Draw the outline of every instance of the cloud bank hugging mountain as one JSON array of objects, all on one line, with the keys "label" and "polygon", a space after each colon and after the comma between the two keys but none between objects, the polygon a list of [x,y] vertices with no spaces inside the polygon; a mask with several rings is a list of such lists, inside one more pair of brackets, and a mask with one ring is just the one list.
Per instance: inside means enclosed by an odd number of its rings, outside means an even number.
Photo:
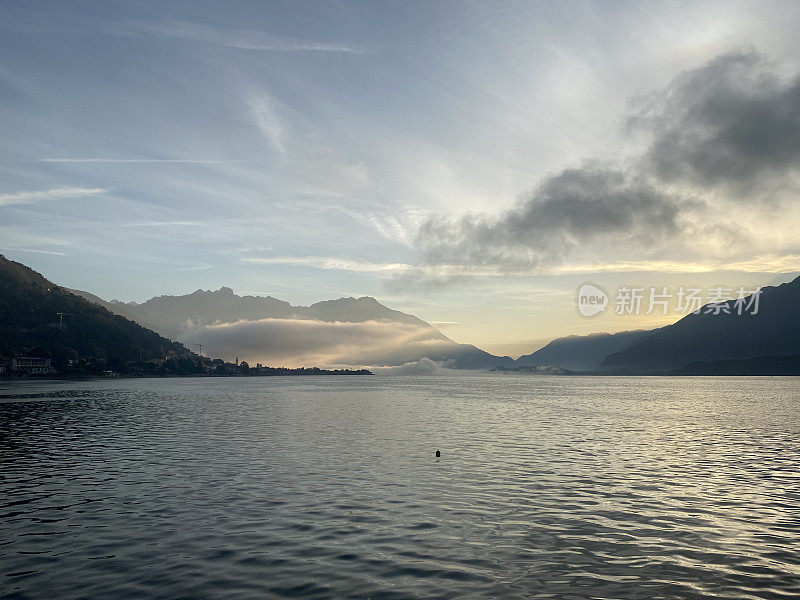
[{"label": "cloud bank hugging mountain", "polygon": [[347,322],[298,319],[283,319],[267,318],[256,320],[244,320],[207,326],[189,330],[180,340],[187,344],[202,343],[207,355],[241,359],[253,364],[258,363],[293,367],[314,365],[331,367],[346,366],[398,365],[425,357],[441,354],[456,345],[432,328],[411,323],[379,321]]}]

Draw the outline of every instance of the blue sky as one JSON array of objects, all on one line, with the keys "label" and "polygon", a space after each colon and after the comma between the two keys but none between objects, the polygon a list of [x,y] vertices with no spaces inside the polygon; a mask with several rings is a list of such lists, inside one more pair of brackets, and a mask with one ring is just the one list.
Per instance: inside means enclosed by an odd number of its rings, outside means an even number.
[{"label": "blue sky", "polygon": [[[456,225],[465,213],[500,222],[555,175],[593,160],[628,168],[650,156],[661,129],[637,130],[631,119],[710,60],[733,52],[756,53],[761,61],[747,72],[774,74],[778,96],[798,72],[800,4],[789,2],[302,2],[27,2],[0,4],[0,237],[0,252],[35,268],[56,282],[110,298],[135,299],[231,286],[238,292],[270,294],[300,305],[345,295],[371,295],[396,308],[439,323],[452,338],[513,354],[552,336],[657,323],[646,319],[586,322],[576,315],[572,297],[580,283],[660,285],[756,284],[784,280],[800,268],[796,239],[795,162],[781,162],[782,189],[710,187],[695,180],[653,178],[656,188],[706,202],[706,213],[684,213],[695,226],[695,242],[635,245],[638,238],[565,234],[569,252],[543,262],[554,247],[523,247],[529,262],[508,261],[509,248],[485,245],[500,235],[493,229],[477,243],[478,228]],[[433,222],[450,224],[430,239],[420,238],[420,227]],[[696,226],[700,222],[728,235],[711,239]],[[741,197],[723,208],[722,195]]]}]

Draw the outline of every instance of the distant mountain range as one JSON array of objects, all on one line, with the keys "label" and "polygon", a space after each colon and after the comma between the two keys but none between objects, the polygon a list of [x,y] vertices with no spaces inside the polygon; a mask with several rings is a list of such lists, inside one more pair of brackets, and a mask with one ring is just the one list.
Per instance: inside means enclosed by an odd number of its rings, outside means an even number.
[{"label": "distant mountain range", "polygon": [[238,296],[230,287],[222,287],[215,291],[199,289],[193,293],[179,296],[165,295],[152,298],[143,303],[123,302],[116,300],[106,301],[88,292],[77,290],[71,291],[116,313],[138,322],[172,339],[178,339],[189,330],[225,323],[266,319],[308,319],[332,322],[363,322],[372,320],[405,323],[432,329],[440,339],[448,339],[422,320],[412,315],[390,309],[371,297],[354,298],[350,297],[320,302],[307,307],[297,306],[270,296]]},{"label": "distant mountain range", "polygon": [[348,297],[320,302],[307,307],[295,306],[273,297],[239,296],[230,288],[223,287],[215,291],[198,290],[190,294],[178,296],[159,296],[140,304],[104,300],[88,292],[72,290],[76,294],[149,328],[166,337],[205,348],[210,355],[235,354],[251,362],[260,361],[276,364],[298,364],[310,356],[322,364],[393,366],[428,358],[454,369],[490,369],[499,365],[513,366],[513,358],[492,355],[472,345],[456,343],[426,322],[412,315],[388,308],[371,297]]},{"label": "distant mountain range", "polygon": [[[800,277],[778,286],[762,288],[758,314],[738,314],[733,300],[725,304],[720,314],[711,314],[706,310],[686,316],[672,325],[649,331],[642,330],[558,338],[537,351],[514,360],[509,357],[492,355],[474,346],[454,342],[431,325],[412,315],[391,309],[371,297],[330,299],[303,308],[272,297],[240,296],[227,287],[179,296],[160,296],[139,304],[104,300],[88,292],[63,289],[22,264],[0,257],[0,356],[43,353],[62,363],[88,357],[113,365],[171,357],[200,360],[188,350],[196,348],[207,356],[287,367],[316,366],[397,366],[429,359],[451,369],[514,370],[519,373],[690,374],[797,374],[800,351]],[[65,318],[63,326],[58,323],[59,313]]]},{"label": "distant mountain range", "polygon": [[542,348],[528,355],[520,356],[514,363],[514,367],[522,367],[555,366],[572,371],[591,371],[597,369],[602,361],[609,355],[623,350],[653,333],[646,330],[636,330],[612,334],[606,333],[595,333],[584,336],[573,335],[555,339]]}]

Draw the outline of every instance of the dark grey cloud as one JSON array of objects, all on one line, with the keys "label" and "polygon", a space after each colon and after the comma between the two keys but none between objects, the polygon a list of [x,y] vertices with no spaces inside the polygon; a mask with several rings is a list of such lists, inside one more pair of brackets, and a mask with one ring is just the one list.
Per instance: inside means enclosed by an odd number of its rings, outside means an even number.
[{"label": "dark grey cloud", "polygon": [[652,144],[646,155],[646,166],[652,169],[656,177],[665,182],[685,182],[707,186],[736,186],[746,192],[764,183],[771,183],[800,166],[800,77],[783,78],[778,74],[776,66],[757,53],[752,52],[723,54],[700,68],[683,73],[667,89],[654,96],[654,101],[631,121],[632,126],[643,128],[652,133]]},{"label": "dark grey cloud", "polygon": [[[687,249],[682,240],[717,240],[718,244],[745,244],[748,235],[740,226],[727,222],[719,202],[740,198],[757,189],[760,193],[747,196],[758,203],[775,199],[764,191],[787,185],[800,163],[800,77],[781,78],[775,65],[754,52],[722,54],[700,68],[682,73],[666,89],[653,94],[645,107],[630,119],[631,128],[646,131],[651,137],[643,153],[624,168],[590,163],[547,177],[530,196],[499,217],[473,213],[456,220],[431,218],[420,227],[417,238],[428,266],[495,267],[508,273],[516,269],[539,269],[557,265],[580,253],[582,258],[601,259],[604,253],[618,260],[645,260],[651,258],[674,258]],[[421,273],[406,273],[398,277],[403,285]],[[725,194],[708,195],[723,185]],[[433,277],[453,277],[453,272]]]},{"label": "dark grey cloud", "polygon": [[481,215],[468,215],[455,222],[432,218],[420,228],[418,240],[430,264],[504,265],[537,268],[559,263],[580,244],[613,242],[621,247],[655,248],[681,235],[684,227],[680,218],[682,210],[697,206],[697,202],[664,193],[643,179],[625,172],[591,165],[569,169],[547,179],[528,199],[498,218]]}]

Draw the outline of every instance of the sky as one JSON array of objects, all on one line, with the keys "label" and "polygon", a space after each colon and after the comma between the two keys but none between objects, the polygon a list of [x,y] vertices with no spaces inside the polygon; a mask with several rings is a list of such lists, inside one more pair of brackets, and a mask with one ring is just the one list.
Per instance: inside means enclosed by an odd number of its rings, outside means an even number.
[{"label": "sky", "polygon": [[[452,339],[502,354],[526,354],[555,336],[658,326],[678,319],[678,311],[618,315],[611,311],[619,288],[750,288],[790,280],[800,271],[798,187],[800,183],[800,2],[751,2],[111,2],[2,2],[0,13],[0,253],[32,267],[61,285],[127,301],[229,286],[240,294],[270,295],[301,305],[344,296],[367,296],[431,322]],[[588,282],[609,292],[610,310],[587,319],[576,310],[576,290]]]}]

